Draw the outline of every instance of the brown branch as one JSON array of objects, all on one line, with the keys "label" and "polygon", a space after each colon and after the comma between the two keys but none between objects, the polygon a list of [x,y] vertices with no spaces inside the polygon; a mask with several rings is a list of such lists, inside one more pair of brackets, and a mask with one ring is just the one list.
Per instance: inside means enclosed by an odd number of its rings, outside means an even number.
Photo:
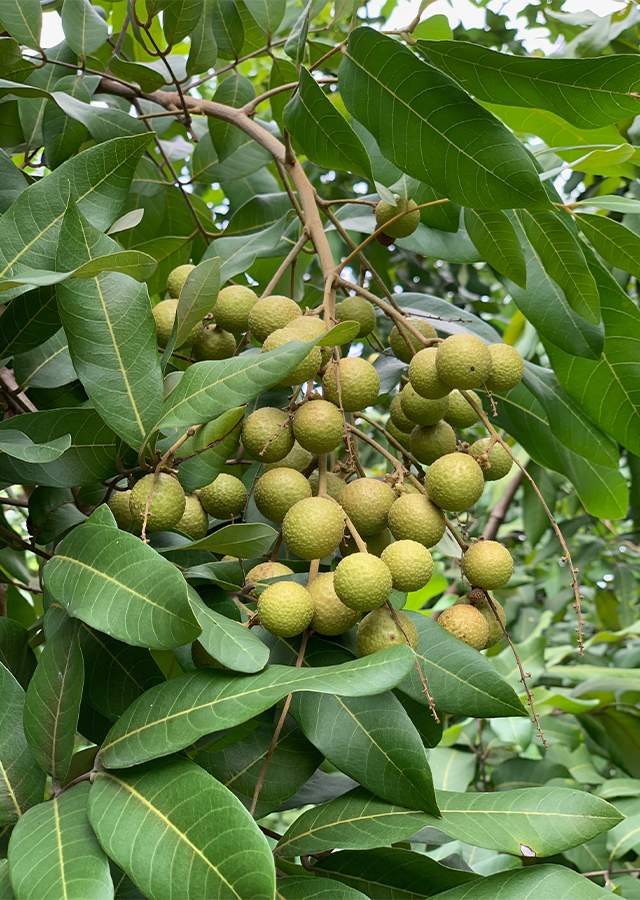
[{"label": "brown branch", "polygon": [[296,260],[304,245],[308,240],[308,235],[304,227],[301,236],[278,268],[276,272],[262,294],[261,298],[271,295],[273,290],[282,276],[290,265]]},{"label": "brown branch", "polygon": [[482,536],[485,540],[494,540],[519,487],[521,484],[524,476],[522,470],[519,470],[509,484],[503,496],[493,509],[485,526]]}]

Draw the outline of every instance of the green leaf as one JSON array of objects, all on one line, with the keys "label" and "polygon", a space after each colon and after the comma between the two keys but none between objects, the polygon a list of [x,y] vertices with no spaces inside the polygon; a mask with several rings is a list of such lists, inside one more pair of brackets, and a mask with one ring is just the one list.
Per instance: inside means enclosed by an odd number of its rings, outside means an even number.
[{"label": "green leaf", "polygon": [[523,289],[526,289],[526,264],[523,251],[509,218],[501,211],[488,212],[465,209],[464,214],[465,227],[473,244],[486,261],[497,271],[509,278]]},{"label": "green leaf", "polygon": [[284,123],[286,128],[301,147],[309,160],[319,166],[329,169],[340,169],[360,174],[372,181],[371,165],[363,144],[345,119],[334,106],[308,71],[303,67],[300,71],[300,83],[297,91],[284,109]]},{"label": "green leaf", "polygon": [[152,91],[166,87],[168,74],[165,69],[166,77],[162,72],[151,66],[146,64],[123,59],[118,56],[112,56],[109,61],[109,70],[116,76],[128,82],[136,83],[145,91]]},{"label": "green leaf", "polygon": [[471,885],[455,888],[440,895],[440,900],[497,900],[521,900],[526,896],[534,897],[538,900],[606,900],[612,895],[573,870],[562,866],[550,865],[542,865],[494,874]]},{"label": "green leaf", "polygon": [[640,277],[640,264],[638,260],[640,252],[640,237],[620,223],[608,217],[599,215],[579,213],[576,217],[579,227],[595,249],[608,264],[629,273],[637,278]]},{"label": "green leaf", "polygon": [[[420,210],[420,221],[429,228],[449,232],[457,232],[460,225],[461,208],[457,204],[449,202],[426,207]],[[393,193],[413,199],[418,205],[444,199],[432,187],[406,175],[402,176],[395,184],[391,184],[389,189]],[[490,215],[483,212],[484,216]],[[461,237],[465,234],[462,231]]]},{"label": "green leaf", "polygon": [[186,72],[189,77],[202,73],[214,67],[216,62],[218,50],[213,28],[213,0],[203,0],[202,11],[199,21],[192,33],[190,39],[189,54],[186,66]]},{"label": "green leaf", "polygon": [[636,213],[640,213],[640,200],[635,199],[627,196],[611,195],[598,196],[576,203],[573,208],[578,212],[582,212],[583,209],[593,208],[631,214]]},{"label": "green leaf", "polygon": [[[215,480],[226,464],[226,460],[234,458],[237,448],[244,415],[244,406],[230,410],[202,426],[193,437],[188,439],[181,447],[181,460],[178,472],[179,481],[188,492],[201,488]],[[191,458],[187,458],[197,451],[204,451]],[[205,450],[211,444],[215,445]],[[180,436],[176,432],[176,439]]]},{"label": "green leaf", "polygon": [[84,125],[93,139],[98,143],[107,142],[115,138],[136,135],[149,137],[149,132],[141,121],[116,108],[95,107],[65,93],[54,90],[51,95],[53,99],[57,104],[68,116]]},{"label": "green leaf", "polygon": [[504,54],[470,43],[459,41],[418,41],[418,47],[431,61],[480,100],[520,107],[530,107],[550,110],[581,128],[592,128],[640,114],[640,100],[632,94],[640,85],[640,64],[634,55],[604,56],[586,59],[526,58]]},{"label": "green leaf", "polygon": [[303,61],[304,57],[313,0],[308,0],[301,13],[291,29],[289,36],[283,48],[285,53],[298,65]]},{"label": "green leaf", "polygon": [[[209,133],[219,162],[221,162],[242,146],[246,145],[247,137],[237,126],[212,117],[208,119]],[[234,108],[240,108],[255,98],[255,88],[248,78],[232,71],[221,83],[213,96],[213,101]]]},{"label": "green leaf", "polygon": [[202,630],[198,639],[206,651],[216,660],[233,671],[251,674],[262,670],[268,662],[269,650],[256,635],[243,625],[207,607],[191,588],[189,594],[190,605]]},{"label": "green leaf", "polygon": [[0,825],[14,824],[29,807],[43,800],[45,773],[40,769],[32,755],[25,737],[23,727],[23,710],[25,699],[24,691],[9,671],[0,663],[0,693],[2,700],[0,707]]},{"label": "green leaf", "polygon": [[244,4],[250,14],[268,37],[272,37],[276,32],[285,15],[286,7],[286,0],[244,0]]},{"label": "green leaf", "polygon": [[244,27],[235,0],[212,0],[212,17],[213,31],[220,54],[228,58],[239,59],[244,42]]},{"label": "green leaf", "polygon": [[4,151],[0,149],[0,213],[4,213],[18,196],[25,190],[28,185],[27,179],[21,171]]},{"label": "green leaf", "polygon": [[279,879],[277,887],[277,900],[367,900],[366,896],[356,889],[329,879],[314,876],[313,878],[289,875],[286,879]]},{"label": "green leaf", "polygon": [[[359,28],[352,32],[339,71],[341,94],[347,108],[376,138],[385,157],[408,174],[431,185],[439,193],[462,205],[481,210],[514,208],[545,209],[549,203],[530,156],[513,135],[446,76],[420,60],[400,43],[369,28]],[[428,160],[422,152],[425,146],[429,147]]]},{"label": "green leaf", "polygon": [[1,21],[3,28],[7,32],[19,42],[35,49],[39,49],[42,25],[42,12],[39,0],[3,0]]},{"label": "green leaf", "polygon": [[215,254],[221,261],[221,284],[238,274],[247,271],[256,259],[284,256],[295,243],[282,238],[288,216],[286,215],[273,225],[248,237],[244,235],[224,237],[216,240],[202,258],[206,259]]},{"label": "green leaf", "polygon": [[203,0],[182,0],[178,3],[174,2],[166,4],[163,14],[163,31],[168,45],[172,46],[181,42],[190,34],[197,25],[203,13]]},{"label": "green leaf", "polygon": [[129,766],[182,749],[207,733],[236,725],[267,709],[290,692],[301,690],[317,692],[339,693],[345,696],[358,696],[384,692],[399,683],[413,664],[414,655],[407,647],[396,647],[365,658],[323,668],[299,669],[287,666],[270,666],[258,675],[240,675],[209,670],[203,670],[185,675],[152,689],[132,705],[111,729],[101,752],[101,759],[107,767]]},{"label": "green leaf", "polygon": [[190,549],[202,549],[221,555],[227,555],[237,557],[242,559],[255,558],[265,555],[271,548],[277,536],[277,531],[271,526],[261,523],[243,523],[226,526],[199,540],[188,545]]},{"label": "green leaf", "polygon": [[66,41],[74,52],[80,57],[85,58],[101,47],[106,42],[108,34],[108,26],[106,20],[101,17],[89,0],[64,0],[61,13],[62,23]]},{"label": "green leaf", "polygon": [[220,285],[220,258],[214,257],[201,262],[188,276],[180,294],[177,312],[178,327],[176,341],[177,346],[181,346],[188,336],[192,329],[205,315],[213,310],[218,296]]},{"label": "green leaf", "polygon": [[14,458],[31,463],[46,463],[58,459],[71,445],[71,436],[67,435],[47,443],[35,444],[25,435],[16,430],[17,432],[0,434],[0,451]]},{"label": "green leaf", "polygon": [[3,858],[0,862],[0,896],[1,900],[15,900],[15,896],[12,890],[9,875],[8,860]]},{"label": "green leaf", "polygon": [[169,900],[178,896],[187,900],[201,900],[205,897],[263,900],[272,900],[274,895],[275,873],[269,845],[249,814],[234,795],[193,762],[177,758],[143,766],[128,772],[101,772],[96,776],[89,799],[89,815],[92,826],[106,852],[130,877],[146,897],[156,900]]},{"label": "green leaf", "polygon": [[0,38],[0,68],[4,69],[13,68],[16,64],[21,62],[22,58],[21,50],[18,42],[13,38],[5,37]]},{"label": "green leaf", "polygon": [[132,645],[160,649],[180,646],[196,639],[201,631],[188,604],[186,583],[177,569],[134,535],[107,527],[86,523],[70,533],[59,546],[57,554],[46,564],[44,577],[47,590],[71,615],[81,619],[90,626]]},{"label": "green leaf", "polygon": [[18,900],[40,900],[44,897],[59,897],[68,900],[109,900],[114,896],[108,860],[91,827],[87,814],[90,786],[86,782],[77,785],[46,803],[42,803],[28,811],[14,828],[9,845],[9,863],[13,887]]},{"label": "green leaf", "polygon": [[[276,87],[281,87],[286,84],[295,84],[298,80],[298,72],[295,65],[286,59],[282,59],[274,58],[269,75],[268,87],[270,90]],[[293,87],[291,90],[281,92],[273,95],[269,100],[273,118],[282,132],[284,127],[283,118],[283,111],[292,94]]]},{"label": "green leaf", "polygon": [[[55,102],[45,104],[42,119],[42,125],[44,148],[47,165],[53,170],[76,153],[87,138],[88,134],[86,127],[68,116]],[[91,94],[85,82],[89,79],[68,75],[56,81],[55,86],[58,91],[63,91],[85,103],[91,103]]]},{"label": "green leaf", "polygon": [[0,662],[14,677],[25,690],[35,670],[36,664],[35,656],[28,642],[30,633],[19,623],[6,617],[0,617]]}]

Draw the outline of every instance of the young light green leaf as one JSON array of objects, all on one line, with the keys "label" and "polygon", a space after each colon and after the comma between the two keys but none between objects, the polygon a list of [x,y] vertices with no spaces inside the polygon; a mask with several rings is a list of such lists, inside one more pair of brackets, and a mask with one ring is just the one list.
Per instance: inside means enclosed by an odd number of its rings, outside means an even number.
[{"label": "young light green leaf", "polygon": [[277,531],[271,526],[261,523],[240,523],[226,526],[199,540],[188,545],[189,549],[202,549],[221,555],[227,555],[245,559],[255,558],[265,555],[271,548],[277,536]]},{"label": "young light green leaf", "polygon": [[220,260],[217,256],[203,261],[188,275],[180,295],[177,311],[178,330],[175,345],[180,346],[188,336],[193,327],[208,313],[212,311],[217,300],[220,284]]},{"label": "young light green leaf", "polygon": [[629,273],[637,278],[640,277],[640,237],[620,223],[606,216],[582,213],[578,213],[576,217],[579,227],[595,249],[608,264]]},{"label": "young light green leaf", "polygon": [[2,15],[1,20],[3,29],[19,42],[35,49],[40,48],[40,41],[42,25],[42,11],[39,0],[6,0],[2,5]]},{"label": "young light green leaf", "polygon": [[508,217],[501,211],[477,211],[467,208],[464,212],[465,226],[471,240],[478,251],[489,264],[499,272],[509,278],[523,289],[526,289],[526,264],[523,251],[514,229]]},{"label": "young light green leaf", "polygon": [[111,271],[126,275],[140,282],[146,281],[153,273],[157,267],[156,259],[137,250],[120,250],[97,257],[82,265],[70,271],[55,271],[31,269],[24,268],[18,277],[9,278],[0,280],[0,292],[22,285],[51,286],[71,278],[90,279],[103,272]]},{"label": "young light green leaf", "polygon": [[110,235],[131,229],[140,223],[144,216],[145,211],[142,207],[141,209],[135,209],[116,220],[106,233]]},{"label": "young light green leaf", "polygon": [[49,442],[37,444],[30,440],[28,436],[18,431],[0,433],[0,452],[5,453],[12,457],[26,462],[42,464],[54,461],[71,447],[71,436],[67,435]]},{"label": "young light green leaf", "polygon": [[0,695],[2,699],[0,706],[0,825],[9,825],[15,823],[29,807],[42,801],[44,792],[45,774],[33,758],[24,734],[23,725],[23,710],[25,699],[25,693],[14,677],[4,665],[0,664]]},{"label": "young light green leaf", "polygon": [[62,23],[66,41],[75,53],[83,59],[98,49],[106,42],[108,35],[108,26],[106,20],[101,17],[95,8],[91,5],[90,0],[64,0],[61,13]]},{"label": "young light green leaf", "polygon": [[497,900],[522,900],[525,896],[534,897],[538,900],[607,900],[611,895],[593,882],[585,879],[583,875],[567,867],[555,865],[541,865],[495,874],[469,885],[451,889],[440,895],[440,900]]},{"label": "young light green leaf", "polygon": [[627,214],[640,213],[640,200],[625,196],[613,195],[596,196],[587,200],[577,202],[573,207],[577,212],[581,212],[590,208],[613,211]]},{"label": "young light green leaf", "polygon": [[198,640],[209,654],[221,664],[234,671],[251,674],[262,670],[268,662],[269,650],[255,634],[241,624],[207,607],[199,597],[193,588],[189,588],[189,602],[202,630]]}]

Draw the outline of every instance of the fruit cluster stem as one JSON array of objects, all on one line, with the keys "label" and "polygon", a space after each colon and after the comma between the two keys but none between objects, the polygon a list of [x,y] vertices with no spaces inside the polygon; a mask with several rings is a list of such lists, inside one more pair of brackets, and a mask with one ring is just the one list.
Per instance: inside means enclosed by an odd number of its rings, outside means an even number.
[{"label": "fruit cluster stem", "polygon": [[[422,687],[422,691],[425,695],[428,701],[430,711],[435,721],[439,724],[440,720],[435,707],[435,702],[429,690],[428,681],[422,670],[417,655],[415,658],[415,666],[421,682]],[[405,639],[408,646],[412,645],[397,613],[390,600],[386,600],[386,604],[394,620]]]}]

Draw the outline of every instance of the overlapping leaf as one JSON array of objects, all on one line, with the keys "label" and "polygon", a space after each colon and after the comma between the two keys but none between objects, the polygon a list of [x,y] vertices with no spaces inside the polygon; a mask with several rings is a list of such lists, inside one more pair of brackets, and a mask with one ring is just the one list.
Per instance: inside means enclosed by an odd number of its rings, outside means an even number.
[{"label": "overlapping leaf", "polygon": [[523,251],[509,218],[501,211],[488,212],[465,209],[464,218],[466,229],[474,245],[490,265],[499,272],[512,280],[522,288],[526,289],[526,264]]},{"label": "overlapping leaf", "polygon": [[539,900],[605,900],[610,896],[610,892],[603,889],[574,870],[556,865],[543,865],[495,874],[472,884],[448,890],[441,895],[441,900],[494,900],[498,897],[502,900],[520,900],[528,895],[534,896]]},{"label": "overlapping leaf", "polygon": [[248,673],[258,672],[266,666],[269,656],[269,651],[259,638],[240,623],[210,609],[202,602],[194,590],[190,588],[189,595],[191,605],[202,631],[198,639],[206,651],[221,664],[234,671]]},{"label": "overlapping leaf", "polygon": [[0,693],[2,700],[0,707],[0,825],[14,824],[30,806],[40,802],[43,798],[45,774],[39,767],[32,755],[25,737],[23,727],[23,712],[25,693],[14,677],[4,666],[0,663]]}]

